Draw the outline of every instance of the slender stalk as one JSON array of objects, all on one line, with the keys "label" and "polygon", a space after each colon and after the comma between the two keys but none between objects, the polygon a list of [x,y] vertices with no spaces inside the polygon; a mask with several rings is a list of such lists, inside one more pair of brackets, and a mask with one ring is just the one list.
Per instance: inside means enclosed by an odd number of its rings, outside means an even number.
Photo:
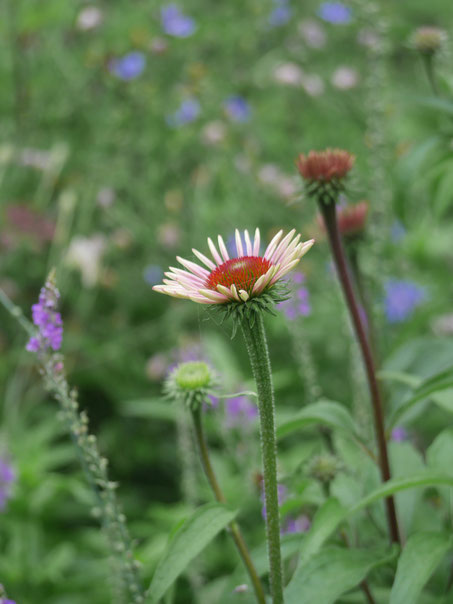
[{"label": "slender stalk", "polygon": [[434,67],[434,63],[433,59],[434,57],[433,53],[422,53],[422,57],[423,63],[428,80],[433,93],[435,96],[439,96],[439,92],[435,76]]},{"label": "slender stalk", "polygon": [[[191,411],[194,424],[196,437],[202,463],[206,476],[215,496],[216,500],[221,503],[226,503],[224,495],[220,487],[218,482],[210,460],[209,452],[203,429],[200,407]],[[237,522],[233,521],[229,526],[234,542],[243,561],[252,582],[257,601],[261,604],[266,604],[265,594],[260,580]]]},{"label": "slender stalk", "polygon": [[[366,372],[372,403],[375,431],[377,440],[379,456],[379,463],[382,480],[386,483],[391,477],[385,432],[382,400],[376,376],[375,366],[371,349],[362,320],[356,298],[337,223],[335,204],[331,199],[327,201],[320,201],[320,205],[327,231],[330,245],[335,264],[360,348]],[[390,496],[385,500],[390,536],[392,542],[400,543],[399,531],[394,498]]]},{"label": "slender stalk", "polygon": [[268,551],[270,570],[270,584],[273,604],[283,604],[283,576],[281,556],[279,511],[277,473],[277,449],[276,444],[274,395],[270,360],[263,320],[261,313],[256,313],[256,320],[252,326],[247,319],[243,319],[241,324],[256,384],[259,404],[261,446],[263,469],[265,502],[266,508],[266,526]]}]

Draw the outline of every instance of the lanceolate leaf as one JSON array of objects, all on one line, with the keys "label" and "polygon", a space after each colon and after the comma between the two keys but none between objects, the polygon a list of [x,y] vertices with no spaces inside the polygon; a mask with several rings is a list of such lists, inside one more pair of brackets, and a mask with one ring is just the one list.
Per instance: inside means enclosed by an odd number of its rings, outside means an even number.
[{"label": "lanceolate leaf", "polygon": [[356,432],[354,421],[346,408],[342,405],[336,402],[324,400],[307,406],[292,419],[281,424],[277,429],[277,438],[281,438],[286,435],[307,426],[315,424],[323,424],[335,429],[335,428],[354,435]]},{"label": "lanceolate leaf", "polygon": [[231,522],[237,513],[228,509],[223,505],[215,503],[203,506],[195,511],[193,515],[184,522],[173,535],[155,571],[148,593],[147,601],[151,604],[157,603],[163,596],[171,585],[186,568],[191,561],[202,551],[215,536]]},{"label": "lanceolate leaf", "polygon": [[452,538],[449,534],[443,533],[422,532],[413,535],[409,538],[399,560],[395,579],[390,598],[390,604],[399,604],[416,603],[424,586],[440,562],[452,545]]},{"label": "lanceolate leaf", "polygon": [[296,579],[292,580],[285,591],[285,604],[332,604],[345,592],[358,586],[365,578],[370,571],[375,567],[392,561],[398,548],[393,548],[390,552],[332,548],[327,548],[314,556],[301,570]]}]

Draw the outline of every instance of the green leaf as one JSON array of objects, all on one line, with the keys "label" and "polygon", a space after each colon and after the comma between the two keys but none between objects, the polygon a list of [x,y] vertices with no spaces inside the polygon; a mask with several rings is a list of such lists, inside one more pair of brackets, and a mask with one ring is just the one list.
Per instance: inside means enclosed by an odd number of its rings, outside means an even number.
[{"label": "green leaf", "polygon": [[433,109],[439,112],[447,113],[448,114],[453,115],[453,103],[449,101],[443,99],[432,97],[422,98],[418,98],[414,99],[416,103],[421,105],[427,108]]},{"label": "green leaf", "polygon": [[152,398],[148,399],[137,399],[126,401],[121,403],[121,413],[126,416],[169,421],[175,421],[178,410],[178,405],[173,405],[171,401],[167,401],[162,398]]},{"label": "green leaf", "polygon": [[221,504],[213,503],[198,508],[178,529],[171,538],[154,574],[148,593],[149,602],[153,604],[159,601],[173,583],[189,564],[208,544],[213,538],[233,520],[237,512],[231,511]]},{"label": "green leaf", "polygon": [[440,562],[452,545],[452,537],[444,533],[421,532],[412,535],[407,542],[398,563],[395,581],[391,591],[390,604],[399,604],[416,603],[419,596],[424,586]]},{"label": "green leaf", "polygon": [[351,434],[356,434],[356,429],[354,421],[346,408],[339,403],[326,400],[322,400],[316,403],[308,405],[292,419],[281,424],[277,429],[277,438],[281,438],[295,431],[310,425],[317,424],[323,424],[335,429],[338,429]]},{"label": "green leaf", "polygon": [[315,603],[332,604],[345,592],[358,586],[372,569],[378,566],[392,561],[398,548],[393,548],[390,552],[333,548],[327,548],[317,554],[303,567],[296,580],[290,582],[285,591],[285,604],[311,604]]}]

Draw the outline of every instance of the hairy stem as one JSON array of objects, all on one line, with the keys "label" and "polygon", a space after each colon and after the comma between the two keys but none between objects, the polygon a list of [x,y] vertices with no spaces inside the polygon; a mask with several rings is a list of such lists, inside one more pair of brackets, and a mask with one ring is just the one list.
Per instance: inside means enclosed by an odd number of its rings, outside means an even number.
[{"label": "hairy stem", "polygon": [[266,512],[266,525],[268,552],[270,568],[270,584],[273,604],[283,604],[283,576],[281,556],[279,511],[277,473],[277,450],[276,443],[274,395],[270,361],[263,319],[261,313],[256,313],[255,321],[252,325],[247,318],[243,319],[241,324],[257,388],[259,407],[261,444]]},{"label": "hairy stem", "polygon": [[[384,423],[383,407],[379,388],[376,376],[375,366],[371,349],[363,323],[353,286],[344,251],[337,223],[335,204],[332,200],[320,201],[320,207],[326,227],[332,253],[355,332],[360,348],[366,372],[372,403],[375,430],[379,454],[379,463],[382,480],[387,482],[391,477]],[[390,536],[392,542],[400,543],[399,531],[394,498],[390,496],[385,500]]]},{"label": "hairy stem", "polygon": [[[204,471],[217,501],[221,503],[226,503],[224,495],[218,483],[214,470],[210,461],[209,452],[203,429],[200,407],[192,411],[192,416],[194,424],[197,443]],[[262,585],[237,522],[233,521],[229,526],[234,542],[243,561],[252,582],[257,601],[261,604],[265,604],[266,601]]]}]

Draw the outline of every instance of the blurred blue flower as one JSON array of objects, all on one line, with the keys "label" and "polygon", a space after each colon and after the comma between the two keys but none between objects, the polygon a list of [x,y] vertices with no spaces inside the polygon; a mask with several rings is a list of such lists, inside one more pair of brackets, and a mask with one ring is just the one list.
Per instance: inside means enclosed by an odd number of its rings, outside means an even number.
[{"label": "blurred blue flower", "polygon": [[306,276],[302,273],[298,272],[293,275],[292,281],[300,286],[296,289],[291,297],[287,300],[278,304],[277,307],[284,312],[285,316],[290,320],[294,320],[300,316],[308,316],[311,312],[311,307],[309,299],[309,291],[303,284]]},{"label": "blurred blue flower", "polygon": [[16,477],[15,473],[11,465],[6,459],[0,458],[0,511],[4,510],[7,501],[11,496],[12,487]]},{"label": "blurred blue flower", "polygon": [[394,427],[391,433],[391,439],[396,442],[402,442],[406,440],[407,440],[408,436],[407,431],[404,427],[400,426]]},{"label": "blurred blue flower", "polygon": [[146,64],[146,59],[144,54],[138,51],[133,51],[120,58],[114,59],[110,62],[109,68],[111,73],[123,80],[128,81],[139,77],[144,71]]},{"label": "blurred blue flower", "polygon": [[193,121],[199,116],[201,109],[199,102],[195,98],[190,98],[183,101],[178,109],[174,113],[167,116],[166,119],[168,125],[172,127],[178,127],[184,125]]},{"label": "blurred blue flower", "polygon": [[239,122],[246,122],[250,120],[251,114],[251,109],[249,104],[243,97],[239,96],[229,96],[224,103],[224,107],[226,112],[228,116],[232,121]]},{"label": "blurred blue flower", "polygon": [[143,274],[143,279],[147,284],[152,286],[157,284],[161,282],[163,275],[163,271],[161,267],[157,265],[149,265],[144,268]]},{"label": "blurred blue flower", "polygon": [[406,230],[402,223],[400,221],[396,220],[392,225],[391,230],[391,238],[394,243],[398,243],[400,241],[404,238],[406,234]]},{"label": "blurred blue flower", "polygon": [[249,400],[246,396],[238,396],[226,400],[225,407],[227,418],[226,424],[229,428],[254,422],[258,414],[257,406]]},{"label": "blurred blue flower", "polygon": [[295,518],[292,516],[287,517],[285,521],[284,526],[281,531],[281,534],[294,534],[307,532],[310,528],[311,524],[309,517],[304,514]]},{"label": "blurred blue flower", "polygon": [[320,18],[327,22],[334,24],[344,24],[350,22],[352,16],[352,12],[350,8],[340,2],[325,2],[320,5],[317,13]]},{"label": "blurred blue flower", "polygon": [[194,19],[183,14],[176,4],[170,4],[161,9],[161,21],[164,32],[171,36],[183,38],[191,36],[195,31],[197,27]]},{"label": "blurred blue flower", "polygon": [[386,293],[384,303],[386,317],[389,323],[396,323],[404,321],[411,316],[416,307],[420,305],[426,298],[426,290],[422,287],[410,281],[389,279],[385,285],[385,291]]},{"label": "blurred blue flower", "polygon": [[274,3],[277,4],[268,17],[268,21],[271,26],[276,27],[286,24],[291,18],[292,14],[292,9],[288,4],[288,0],[280,0]]}]

